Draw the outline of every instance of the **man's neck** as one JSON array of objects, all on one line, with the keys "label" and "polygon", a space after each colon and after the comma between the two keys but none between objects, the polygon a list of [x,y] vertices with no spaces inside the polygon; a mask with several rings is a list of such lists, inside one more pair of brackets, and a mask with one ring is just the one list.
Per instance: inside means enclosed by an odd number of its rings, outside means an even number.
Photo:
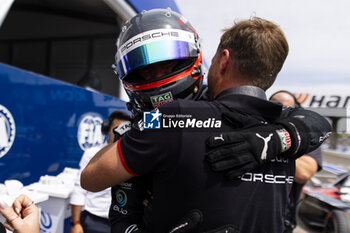
[{"label": "man's neck", "polygon": [[262,89],[258,87],[249,85],[243,85],[241,86],[237,86],[226,89],[221,92],[217,95],[215,99],[219,99],[228,95],[246,95],[256,97],[262,99],[267,100],[265,91]]},{"label": "man's neck", "polygon": [[250,84],[244,79],[238,75],[231,75],[227,77],[223,76],[221,81],[217,89],[215,94],[215,98],[222,92],[226,90],[234,87],[243,86],[249,86]]}]

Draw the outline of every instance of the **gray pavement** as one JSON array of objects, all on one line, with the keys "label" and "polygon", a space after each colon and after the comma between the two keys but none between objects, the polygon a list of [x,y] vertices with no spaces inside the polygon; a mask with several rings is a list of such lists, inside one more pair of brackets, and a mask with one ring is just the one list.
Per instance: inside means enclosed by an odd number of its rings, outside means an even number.
[{"label": "gray pavement", "polygon": [[298,225],[297,228],[292,232],[295,233],[311,233],[307,231],[306,231],[300,227]]}]

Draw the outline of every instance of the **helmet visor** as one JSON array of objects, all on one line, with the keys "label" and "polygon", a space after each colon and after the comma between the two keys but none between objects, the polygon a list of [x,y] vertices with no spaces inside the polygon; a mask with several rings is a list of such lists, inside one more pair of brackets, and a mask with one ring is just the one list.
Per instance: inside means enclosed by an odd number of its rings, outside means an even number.
[{"label": "helmet visor", "polygon": [[126,75],[137,68],[162,61],[195,57],[197,57],[200,52],[193,33],[181,30],[170,29],[172,30],[163,29],[161,30],[154,30],[145,32],[133,37],[120,47],[116,55],[116,60],[115,71],[119,78],[123,79]]}]

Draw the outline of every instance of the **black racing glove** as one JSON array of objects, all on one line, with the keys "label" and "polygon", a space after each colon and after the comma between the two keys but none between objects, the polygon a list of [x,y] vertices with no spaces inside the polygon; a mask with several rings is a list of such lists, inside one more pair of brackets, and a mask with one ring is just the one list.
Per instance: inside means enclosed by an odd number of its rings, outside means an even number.
[{"label": "black racing glove", "polygon": [[213,171],[219,172],[224,171],[227,178],[231,180],[239,176],[260,166],[263,162],[267,162],[278,156],[295,159],[317,148],[330,136],[331,126],[325,118],[314,112],[302,109],[290,109],[284,112],[289,116],[277,121],[273,124],[264,124],[255,119],[250,116],[235,112],[231,112],[223,113],[223,117],[229,121],[230,125],[235,128],[244,127],[231,132],[221,134],[217,136],[208,137],[207,144],[209,147],[206,157]]},{"label": "black racing glove", "polygon": [[203,221],[203,215],[201,211],[197,209],[192,209],[187,215],[182,218],[176,226],[169,231],[169,233],[193,233],[197,232],[208,233],[238,233],[238,231],[231,225],[226,225],[209,231],[203,232],[198,230]]},{"label": "black racing glove", "polygon": [[291,147],[291,144],[288,132],[284,130],[282,125],[276,125],[266,124],[250,116],[236,112],[227,112],[222,115],[235,129],[233,132],[223,133],[219,135],[210,137],[207,140],[207,145],[209,146],[209,150],[206,155],[206,158],[210,165],[212,170],[216,172],[224,171],[226,178],[231,180],[241,175],[258,167],[265,162],[271,160],[277,155]]},{"label": "black racing glove", "polygon": [[200,226],[203,221],[203,216],[201,211],[196,209],[193,209],[185,216],[180,220],[178,224],[169,231],[169,233],[188,233],[195,232],[194,230],[198,228],[198,226]]},{"label": "black racing glove", "polygon": [[293,156],[296,158],[315,150],[331,135],[332,131],[332,127],[326,118],[315,112],[301,108],[286,108],[282,113],[282,120],[275,121],[277,124],[281,124],[290,134],[292,141],[292,147],[282,156],[287,157]]},{"label": "black racing glove", "polygon": [[221,227],[220,227],[216,229],[205,232],[203,233],[239,233],[239,231],[238,231],[231,225],[226,225]]}]

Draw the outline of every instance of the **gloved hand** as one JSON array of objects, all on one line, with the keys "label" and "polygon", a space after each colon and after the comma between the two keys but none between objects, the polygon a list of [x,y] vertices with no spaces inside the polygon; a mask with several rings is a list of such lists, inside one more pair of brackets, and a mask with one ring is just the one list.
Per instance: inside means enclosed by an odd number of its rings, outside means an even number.
[{"label": "gloved hand", "polygon": [[193,209],[185,216],[179,221],[179,223],[170,230],[169,233],[188,233],[195,232],[197,231],[193,231],[203,222],[203,216],[201,211],[196,209]]},{"label": "gloved hand", "polygon": [[[169,231],[169,233],[190,233],[199,232],[199,228],[203,221],[203,215],[201,211],[197,209],[193,209],[185,216],[180,220],[178,224]],[[219,227],[219,228],[204,232],[200,231],[200,232],[205,233],[238,233],[238,231],[231,225],[224,225],[226,226]]]},{"label": "gloved hand", "polygon": [[122,232],[133,233],[152,233],[140,227],[136,224],[126,223],[128,222],[123,222],[119,224],[117,225],[119,226],[112,228],[111,229],[111,233],[118,233]]},{"label": "gloved hand", "polygon": [[212,170],[216,172],[224,171],[226,178],[231,180],[236,178],[241,175],[258,167],[264,162],[269,161],[287,150],[291,147],[291,141],[288,133],[281,124],[272,125],[262,122],[250,116],[237,112],[225,112],[222,117],[227,120],[236,130],[207,138],[207,145],[209,146],[209,150],[206,155],[206,158],[210,165]]},{"label": "gloved hand", "polygon": [[130,121],[126,121],[122,123],[121,124],[114,128],[113,127],[114,138],[114,142],[118,141],[122,136],[124,134],[131,129],[131,123]]},{"label": "gloved hand", "polygon": [[288,108],[283,110],[282,115],[282,120],[275,121],[277,124],[281,124],[290,134],[292,141],[292,147],[287,152],[282,155],[285,157],[289,157],[293,156],[295,158],[299,157],[312,151],[319,147],[332,133],[332,127],[326,118],[317,113],[313,111],[300,108]]},{"label": "gloved hand", "polygon": [[220,227],[216,229],[205,232],[203,233],[240,233],[231,225],[226,225],[221,227]]}]

